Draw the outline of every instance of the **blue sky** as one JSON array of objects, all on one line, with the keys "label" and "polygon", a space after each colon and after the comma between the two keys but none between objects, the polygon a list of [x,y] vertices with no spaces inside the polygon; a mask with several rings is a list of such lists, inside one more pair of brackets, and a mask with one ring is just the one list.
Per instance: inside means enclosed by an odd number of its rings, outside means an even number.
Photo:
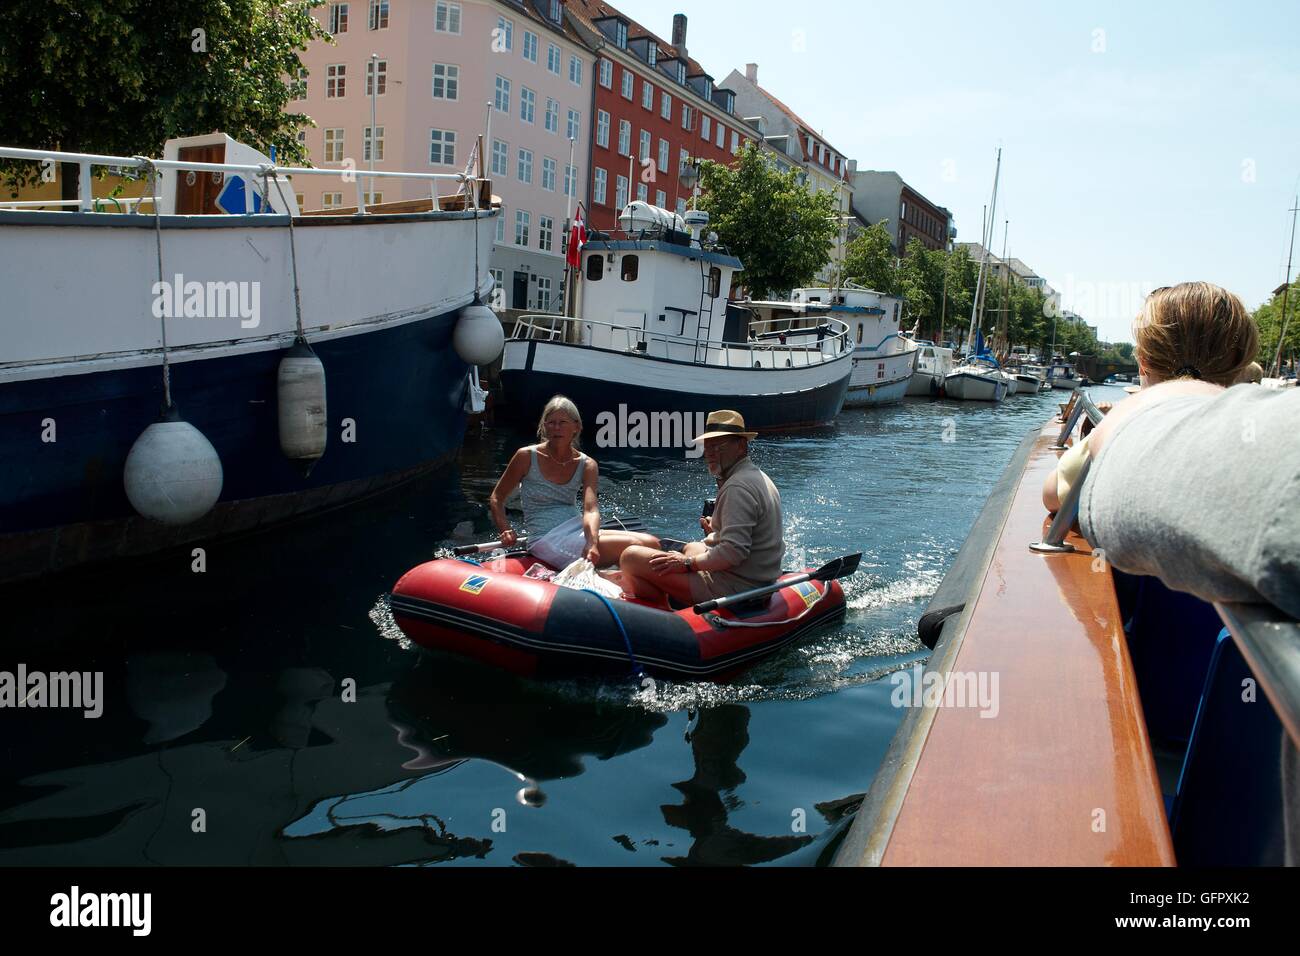
[{"label": "blue sky", "polygon": [[999,145],[1004,151],[994,252],[1001,252],[1004,219],[1010,220],[1008,254],[1023,259],[1063,295],[1063,307],[1080,312],[1106,341],[1130,340],[1130,321],[1148,288],[1194,279],[1216,282],[1235,292],[1253,309],[1284,281],[1290,212],[1300,185],[1300,3],[878,3],[754,0],[614,0],[619,9],[668,40],[674,12],[688,15],[687,49],[717,80],[756,61],[759,82],[822,131],[832,145],[867,169],[895,169],[916,189],[953,212],[960,241],[978,241]]}]

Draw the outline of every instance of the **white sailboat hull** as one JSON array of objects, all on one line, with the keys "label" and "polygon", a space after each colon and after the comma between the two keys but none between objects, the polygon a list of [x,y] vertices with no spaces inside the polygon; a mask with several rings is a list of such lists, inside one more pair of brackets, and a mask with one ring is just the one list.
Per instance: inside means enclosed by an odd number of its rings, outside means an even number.
[{"label": "white sailboat hull", "polygon": [[1007,382],[1000,377],[962,369],[956,369],[945,377],[945,390],[947,397],[968,401],[988,401],[995,402],[1003,400],[1007,393]]}]

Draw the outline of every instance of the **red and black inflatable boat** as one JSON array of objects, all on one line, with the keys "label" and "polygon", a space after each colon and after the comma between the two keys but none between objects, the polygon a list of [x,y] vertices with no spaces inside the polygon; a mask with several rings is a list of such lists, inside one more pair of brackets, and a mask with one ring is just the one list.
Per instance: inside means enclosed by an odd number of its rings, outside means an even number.
[{"label": "red and black inflatable boat", "polygon": [[807,580],[808,574],[792,572],[779,579],[791,583],[772,594],[698,614],[691,608],[671,610],[630,599],[609,599],[592,592],[563,587],[530,575],[548,568],[525,553],[477,563],[450,558],[428,561],[407,572],[394,586],[390,599],[392,613],[401,630],[420,646],[461,654],[529,677],[578,672],[618,673],[641,672],[664,677],[723,681],[819,628],[844,619],[845,597],[837,580]]}]

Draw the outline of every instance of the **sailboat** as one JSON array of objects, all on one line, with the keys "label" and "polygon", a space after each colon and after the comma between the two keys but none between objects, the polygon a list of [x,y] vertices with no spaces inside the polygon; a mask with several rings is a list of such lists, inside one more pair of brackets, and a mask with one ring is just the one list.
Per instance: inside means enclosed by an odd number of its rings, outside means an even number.
[{"label": "sailboat", "polygon": [[[967,340],[973,347],[968,349],[968,359],[945,377],[945,391],[948,397],[964,400],[1001,402],[1008,394],[1010,383],[1002,373],[995,358],[985,353],[983,336],[977,321],[985,285],[988,262],[988,247],[992,230],[991,224],[982,237],[983,250]],[[999,147],[991,203],[990,224],[995,221],[997,193],[1000,174],[1001,149]]]}]

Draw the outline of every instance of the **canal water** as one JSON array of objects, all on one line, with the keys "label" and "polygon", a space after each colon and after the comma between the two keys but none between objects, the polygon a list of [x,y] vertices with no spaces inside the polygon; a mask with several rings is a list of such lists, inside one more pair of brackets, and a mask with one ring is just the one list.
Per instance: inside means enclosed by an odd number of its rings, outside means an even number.
[{"label": "canal water", "polygon": [[[451,544],[492,538],[485,500],[511,452],[530,437],[503,427],[469,437],[457,468],[349,508],[240,540],[208,545],[201,560],[187,556],[0,589],[1,670],[102,672],[101,717],[54,709],[4,709],[0,780],[0,864],[626,865],[824,864],[876,770],[904,713],[891,705],[890,673],[925,658],[915,624],[1018,442],[1054,410],[1058,392],[1009,398],[1002,406],[914,399],[888,408],[845,411],[829,429],[758,439],[751,455],[781,489],[786,523],[787,567],[863,551],[862,568],[846,582],[847,620],[761,664],[731,685],[576,680],[542,685],[410,647],[393,624],[383,595],[404,571]],[[690,537],[713,484],[700,458],[588,448],[600,460],[602,510],[640,516],[663,535]],[[1117,389],[1093,389],[1098,401],[1123,396]]]}]

